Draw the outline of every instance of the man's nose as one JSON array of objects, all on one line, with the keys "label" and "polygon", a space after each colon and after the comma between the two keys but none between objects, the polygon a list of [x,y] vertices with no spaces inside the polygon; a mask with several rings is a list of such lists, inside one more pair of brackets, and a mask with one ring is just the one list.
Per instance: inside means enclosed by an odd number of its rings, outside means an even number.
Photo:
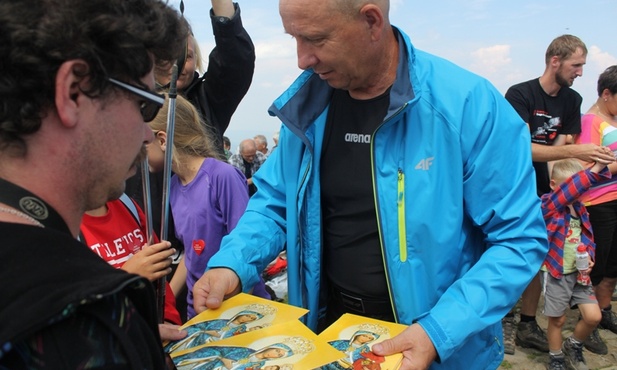
[{"label": "man's nose", "polygon": [[317,58],[314,53],[313,48],[309,43],[299,38],[297,40],[297,53],[298,67],[303,70],[306,70],[311,68],[317,64]]}]

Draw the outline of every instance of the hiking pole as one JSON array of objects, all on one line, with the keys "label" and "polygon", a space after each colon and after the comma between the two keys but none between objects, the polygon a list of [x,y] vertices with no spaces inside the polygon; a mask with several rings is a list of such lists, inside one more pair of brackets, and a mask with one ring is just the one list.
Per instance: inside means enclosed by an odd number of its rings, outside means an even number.
[{"label": "hiking pole", "polygon": [[[171,174],[175,121],[175,114],[177,91],[178,66],[176,62],[172,68],[170,86],[168,94],[168,109],[166,135],[167,134],[163,176],[161,228],[160,237],[161,240],[168,240],[169,204],[169,197]],[[165,303],[165,291],[166,277],[162,277],[157,282],[157,299],[159,318],[159,322],[163,323],[163,315]]]},{"label": "hiking pole", "polygon": [[153,237],[152,212],[151,203],[151,194],[149,172],[149,166],[147,153],[141,164],[142,187],[143,191],[143,209],[145,217],[146,225],[146,245],[152,245],[154,240]]},{"label": "hiking pole", "polygon": [[[151,193],[149,173],[149,166],[147,153],[141,164],[142,187],[143,191],[143,211],[145,216],[146,246],[151,246],[154,241],[154,237],[152,221],[152,212]],[[157,297],[157,316],[162,324],[160,313],[159,313],[158,296],[160,289],[158,280],[155,286]],[[164,310],[164,296],[163,299],[163,312]],[[163,289],[166,287],[163,284]]]}]

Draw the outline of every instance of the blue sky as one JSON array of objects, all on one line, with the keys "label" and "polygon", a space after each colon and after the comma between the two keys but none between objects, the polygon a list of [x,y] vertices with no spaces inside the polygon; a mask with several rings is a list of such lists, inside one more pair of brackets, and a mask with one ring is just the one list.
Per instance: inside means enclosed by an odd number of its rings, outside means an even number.
[{"label": "blue sky", "polygon": [[[586,44],[589,51],[583,76],[576,79],[573,88],[583,96],[582,110],[586,111],[597,99],[596,84],[598,75],[608,66],[617,64],[617,33],[613,24],[617,19],[617,2],[613,0],[589,0],[584,2],[571,0],[467,0],[411,1],[395,0],[391,2],[390,22],[409,34],[415,47],[445,58],[488,79],[503,93],[513,84],[540,76],[544,70],[544,56],[547,46],[555,37],[567,33],[580,37]],[[226,133],[235,149],[240,141],[258,134],[266,134],[272,147],[271,137],[281,124],[267,114],[268,107],[301,72],[297,66],[294,40],[284,33],[278,10],[278,0],[236,0],[240,4],[243,22],[255,45],[257,57],[255,75],[250,89],[236,112]],[[185,0],[185,15],[191,24],[205,58],[214,45],[209,15],[210,0]],[[178,8],[180,0],[172,0],[170,4]]]}]

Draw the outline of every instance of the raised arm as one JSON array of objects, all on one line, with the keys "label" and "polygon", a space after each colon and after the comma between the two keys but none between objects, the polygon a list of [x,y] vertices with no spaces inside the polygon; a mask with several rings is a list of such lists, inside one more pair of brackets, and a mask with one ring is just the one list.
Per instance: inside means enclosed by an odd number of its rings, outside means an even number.
[{"label": "raised arm", "polygon": [[217,16],[221,16],[230,18],[234,15],[235,11],[234,6],[232,0],[212,0],[212,5],[213,13]]},{"label": "raised arm", "polygon": [[229,125],[232,116],[251,85],[255,66],[255,50],[251,38],[243,26],[239,7],[230,0],[212,0],[212,26],[216,45],[209,55],[208,69],[204,76],[204,80],[199,88],[204,92],[210,112],[209,120],[211,125],[215,126],[221,137]]}]

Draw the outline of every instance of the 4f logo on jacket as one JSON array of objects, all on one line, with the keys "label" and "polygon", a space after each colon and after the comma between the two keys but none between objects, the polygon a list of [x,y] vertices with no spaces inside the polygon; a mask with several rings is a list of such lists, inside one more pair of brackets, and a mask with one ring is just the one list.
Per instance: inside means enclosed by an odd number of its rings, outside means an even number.
[{"label": "4f logo on jacket", "polygon": [[430,167],[433,163],[434,157],[427,157],[429,158],[422,159],[415,167],[416,170],[429,170]]}]

